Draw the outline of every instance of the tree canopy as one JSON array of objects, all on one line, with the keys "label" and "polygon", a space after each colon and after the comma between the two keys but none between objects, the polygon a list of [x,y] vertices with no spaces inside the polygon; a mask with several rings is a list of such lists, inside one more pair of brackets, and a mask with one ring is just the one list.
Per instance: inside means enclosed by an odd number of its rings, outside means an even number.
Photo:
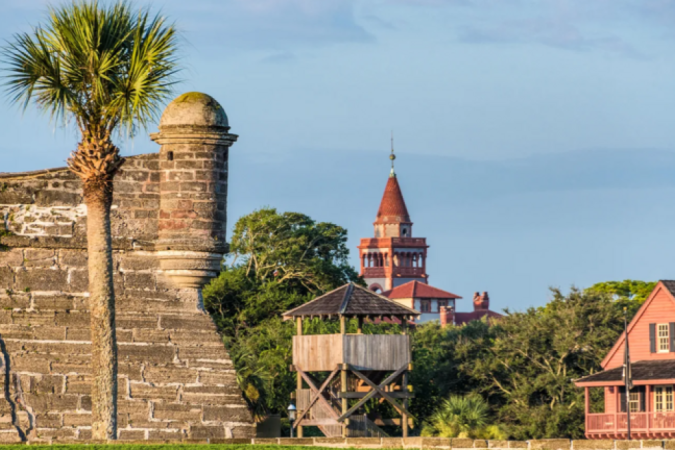
[{"label": "tree canopy", "polygon": [[[347,231],[342,227],[329,223],[318,223],[303,214],[290,212],[280,213],[274,208],[263,208],[239,219],[236,223],[231,241],[232,263],[204,289],[205,304],[224,336],[238,372],[238,380],[247,400],[257,414],[284,411],[295,386],[295,380],[288,368],[292,360],[291,338],[295,329],[293,323],[280,320],[281,313],[311,300],[317,296],[351,281],[363,283],[356,272],[348,263]],[[337,324],[317,320],[306,323],[308,332],[326,332]]]},{"label": "tree canopy", "polygon": [[[420,421],[415,426],[426,434],[520,439],[565,437],[578,438],[583,436],[584,391],[575,387],[572,380],[600,370],[600,362],[622,331],[624,302],[642,303],[654,284],[637,281],[599,283],[585,290],[572,289],[566,294],[555,288],[547,305],[520,312],[510,312],[503,318],[493,322],[474,321],[465,325],[441,327],[436,321],[419,325],[413,330],[413,369],[410,380],[415,396],[410,405],[411,411]],[[267,207],[242,218],[237,222],[232,240],[233,261],[204,291],[206,305],[223,333],[238,372],[238,379],[247,400],[257,414],[284,411],[295,388],[295,378],[288,370],[292,360],[292,337],[295,331],[294,323],[281,321],[280,314],[348,281],[361,282],[355,271],[347,265],[346,230],[334,224],[317,223],[304,214],[282,213]],[[339,324],[315,319],[304,321],[304,329],[309,333],[336,333]],[[366,324],[363,332],[398,332],[397,325]],[[386,413],[386,405],[368,404],[366,412]],[[596,407],[602,407],[602,394],[598,389],[591,401]],[[356,332],[356,323],[348,323],[347,332]]]},{"label": "tree canopy", "polygon": [[[482,395],[490,405],[493,423],[498,423],[510,438],[521,439],[570,437],[575,438],[583,437],[584,392],[573,384],[572,380],[601,370],[600,363],[623,329],[623,312],[609,293],[591,289],[583,290],[573,289],[566,295],[554,288],[551,301],[544,306],[507,314],[504,318],[489,326],[484,322],[475,321],[464,326],[443,328],[433,323],[421,325],[415,333],[413,383],[416,395],[411,408],[420,417],[434,417],[433,407],[440,404],[450,394]],[[596,403],[603,402],[600,395],[591,400]]]}]

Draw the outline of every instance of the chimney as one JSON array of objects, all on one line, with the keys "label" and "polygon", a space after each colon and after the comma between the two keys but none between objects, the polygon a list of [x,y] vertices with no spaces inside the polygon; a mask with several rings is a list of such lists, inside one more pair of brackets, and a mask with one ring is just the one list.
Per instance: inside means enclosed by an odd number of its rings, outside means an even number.
[{"label": "chimney", "polygon": [[454,308],[445,306],[441,306],[439,309],[440,315],[440,321],[441,327],[445,327],[448,325],[454,325],[455,320]]},{"label": "chimney", "polygon": [[479,292],[475,292],[473,297],[474,309],[476,311],[485,310],[489,310],[489,299],[488,292],[484,291],[482,295]]}]

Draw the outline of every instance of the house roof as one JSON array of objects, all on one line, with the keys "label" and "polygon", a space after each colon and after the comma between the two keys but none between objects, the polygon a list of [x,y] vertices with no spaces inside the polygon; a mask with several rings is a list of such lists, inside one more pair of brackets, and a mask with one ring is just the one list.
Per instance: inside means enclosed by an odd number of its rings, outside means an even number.
[{"label": "house roof", "polygon": [[[648,308],[661,289],[665,288],[673,301],[675,302],[675,280],[659,280],[659,281],[649,296],[639,309],[631,321],[628,325],[628,332],[629,334]],[[625,333],[622,334],[601,362],[601,365],[604,369],[612,357],[621,347],[625,339]]]},{"label": "house roof", "polygon": [[474,310],[476,311],[466,313],[458,312],[455,313],[455,325],[462,325],[475,320],[481,320],[485,315],[488,319],[498,319],[504,317],[502,314],[495,312],[491,310]]},{"label": "house roof", "polygon": [[419,316],[420,313],[413,309],[408,308],[363,287],[352,283],[348,283],[311,301],[284,313],[283,317],[287,319],[298,317],[326,316],[371,317],[404,317]]},{"label": "house roof", "polygon": [[[647,380],[656,380],[675,379],[675,358],[668,360],[662,360],[638,361],[631,364],[631,377],[634,381]],[[618,367],[600,372],[575,380],[575,383],[617,382],[623,380],[623,366]]]},{"label": "house roof", "polygon": [[414,280],[393,288],[392,289],[382,294],[390,299],[415,298],[427,298],[450,299],[461,299],[462,297],[452,293],[442,290],[421,282]]},{"label": "house roof", "polygon": [[378,210],[375,223],[412,223],[398,182],[396,176],[389,176],[381,202]]}]

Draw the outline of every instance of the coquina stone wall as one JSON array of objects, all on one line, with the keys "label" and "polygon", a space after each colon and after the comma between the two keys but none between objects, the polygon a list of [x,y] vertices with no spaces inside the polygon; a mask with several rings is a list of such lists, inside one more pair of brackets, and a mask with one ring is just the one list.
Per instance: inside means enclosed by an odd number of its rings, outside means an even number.
[{"label": "coquina stone wall", "polygon": [[[129,157],[115,181],[112,225],[119,362],[118,428],[120,440],[202,440],[253,437],[255,428],[236,383],[234,367],[210,317],[203,311],[200,287],[216,274],[227,245],[225,241],[228,150],[236,136],[228,133],[227,117],[215,100],[203,94],[192,93],[181,96],[167,107],[154,140],[162,146],[158,153]],[[88,310],[88,279],[86,241],[86,212],[79,180],[64,168],[17,174],[0,174],[0,411],[0,442],[85,440],[91,438],[90,355],[90,320]]]}]

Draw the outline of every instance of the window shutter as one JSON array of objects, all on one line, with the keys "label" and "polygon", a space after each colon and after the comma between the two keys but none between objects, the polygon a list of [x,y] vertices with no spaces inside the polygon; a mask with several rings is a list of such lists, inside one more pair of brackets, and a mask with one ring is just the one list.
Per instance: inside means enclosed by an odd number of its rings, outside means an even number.
[{"label": "window shutter", "polygon": [[622,412],[626,412],[626,391],[625,387],[621,387],[619,392],[620,394],[620,411]]},{"label": "window shutter", "polygon": [[652,323],[653,324],[649,324],[649,329],[650,349],[650,353],[656,353],[656,324]]},{"label": "window shutter", "polygon": [[645,401],[646,395],[645,388],[644,386],[640,386],[639,395],[639,400],[640,398],[639,405],[639,410],[640,412],[644,412],[646,411],[645,406]]},{"label": "window shutter", "polygon": [[669,325],[669,338],[670,342],[669,346],[670,352],[675,352],[675,322],[670,322]]}]

